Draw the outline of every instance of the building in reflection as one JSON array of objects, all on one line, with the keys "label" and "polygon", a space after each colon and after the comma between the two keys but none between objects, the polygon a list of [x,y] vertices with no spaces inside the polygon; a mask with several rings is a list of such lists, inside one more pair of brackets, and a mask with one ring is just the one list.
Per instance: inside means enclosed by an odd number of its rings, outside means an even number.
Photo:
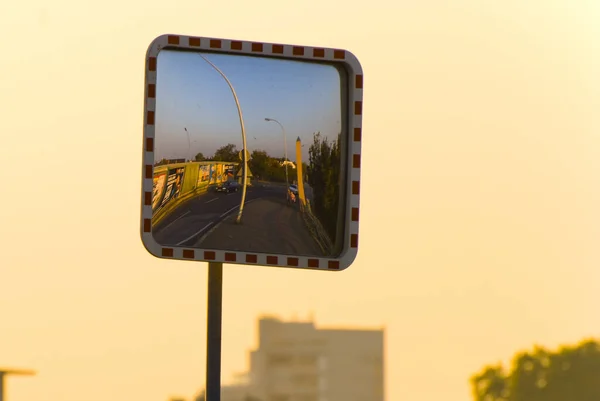
[{"label": "building in reflection", "polygon": [[[250,367],[247,373],[239,377],[235,383],[222,388],[221,401],[344,401],[359,400],[384,401],[384,329],[374,329],[317,328],[313,321],[291,321],[287,322],[271,317],[262,317],[258,323],[258,348],[250,352]],[[196,400],[203,400],[203,393]]]}]

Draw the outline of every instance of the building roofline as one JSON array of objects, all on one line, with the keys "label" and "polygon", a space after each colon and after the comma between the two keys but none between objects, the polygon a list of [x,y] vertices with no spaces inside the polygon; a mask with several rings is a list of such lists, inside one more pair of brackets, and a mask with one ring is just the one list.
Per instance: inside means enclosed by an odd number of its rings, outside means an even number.
[{"label": "building roofline", "polygon": [[336,324],[330,325],[317,325],[313,316],[312,312],[310,317],[306,319],[300,319],[294,318],[289,320],[285,320],[276,315],[270,314],[263,314],[258,317],[258,321],[272,321],[284,324],[312,324],[316,330],[323,331],[350,331],[373,332],[386,332],[386,326],[382,325],[378,326],[374,325],[364,325],[350,324],[340,325]]},{"label": "building roofline", "polygon": [[384,332],[386,328],[382,327],[373,327],[357,326],[349,325],[347,326],[321,326],[317,327],[318,332],[319,331],[342,332]]}]

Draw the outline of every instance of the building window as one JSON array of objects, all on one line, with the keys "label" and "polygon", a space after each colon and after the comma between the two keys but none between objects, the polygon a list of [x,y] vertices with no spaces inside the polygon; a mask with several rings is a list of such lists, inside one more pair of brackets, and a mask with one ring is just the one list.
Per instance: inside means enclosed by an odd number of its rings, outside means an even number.
[{"label": "building window", "polygon": [[289,365],[291,364],[293,359],[290,355],[280,354],[273,354],[268,357],[268,361],[269,365],[274,366],[282,366]]},{"label": "building window", "polygon": [[318,360],[318,366],[320,371],[322,372],[326,370],[327,368],[327,359],[324,357],[319,357]]},{"label": "building window", "polygon": [[289,401],[291,397],[289,395],[285,394],[274,394],[270,396],[269,400],[272,401]]},{"label": "building window", "polygon": [[297,360],[299,364],[304,365],[315,365],[319,362],[317,356],[313,355],[304,355],[302,356],[298,356]]},{"label": "building window", "polygon": [[318,386],[321,393],[325,392],[327,389],[327,382],[325,378],[321,377],[319,377]]},{"label": "building window", "polygon": [[319,377],[315,375],[296,375],[291,378],[292,383],[300,386],[315,387],[318,385],[319,381]]},{"label": "building window", "polygon": [[319,401],[319,397],[316,395],[311,395],[308,394],[304,395],[298,395],[296,399],[299,401]]}]

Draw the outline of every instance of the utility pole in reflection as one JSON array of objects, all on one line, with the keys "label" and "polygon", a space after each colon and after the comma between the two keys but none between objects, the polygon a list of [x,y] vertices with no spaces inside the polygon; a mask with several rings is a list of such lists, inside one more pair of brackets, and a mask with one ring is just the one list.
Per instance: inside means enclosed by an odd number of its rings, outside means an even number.
[{"label": "utility pole in reflection", "polygon": [[265,121],[270,122],[274,122],[278,124],[282,130],[284,142],[284,152],[285,164],[286,184],[289,191],[289,187],[288,170],[288,160],[287,145],[286,134],[284,126],[277,120],[272,118],[265,118]]},{"label": "utility pole in reflection", "polygon": [[184,127],[184,129],[187,135],[188,141],[188,160],[191,161],[192,161],[191,150],[191,142],[190,135],[186,127]]},{"label": "utility pole in reflection", "polygon": [[0,369],[0,401],[6,401],[5,394],[5,377],[8,375],[23,375],[32,376],[36,374],[36,372],[31,370],[9,369]]}]

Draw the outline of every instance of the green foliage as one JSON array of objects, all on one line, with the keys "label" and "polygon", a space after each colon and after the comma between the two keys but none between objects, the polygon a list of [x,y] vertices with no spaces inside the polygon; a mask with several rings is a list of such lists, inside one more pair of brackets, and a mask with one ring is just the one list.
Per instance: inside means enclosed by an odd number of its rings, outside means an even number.
[{"label": "green foliage", "polygon": [[575,346],[565,346],[554,353],[538,346],[532,351],[519,353],[515,356],[510,372],[506,372],[501,365],[487,367],[472,377],[471,382],[475,401],[600,401],[600,343],[592,340],[586,340]]},{"label": "green foliage", "polygon": [[197,153],[195,157],[195,161],[197,161],[199,162],[207,160],[203,154],[204,153],[198,152],[200,153]]},{"label": "green foliage", "polygon": [[[253,175],[261,180],[276,182],[285,182],[285,167],[281,165],[282,159],[273,158],[268,155],[266,151],[262,150],[254,150],[251,154],[251,158],[249,161],[249,168]],[[290,180],[292,180],[291,172],[289,172],[290,176]]]},{"label": "green foliage", "polygon": [[318,132],[313,135],[313,142],[309,149],[309,162],[307,170],[308,181],[313,190],[313,200],[312,205],[313,211],[322,223],[331,240],[335,243],[337,231],[337,212],[339,204],[340,170],[340,152],[339,145],[340,133],[336,139],[330,142]]},{"label": "green foliage", "polygon": [[239,162],[239,152],[234,144],[228,144],[223,146],[216,150],[212,160],[216,161],[231,162]]}]

